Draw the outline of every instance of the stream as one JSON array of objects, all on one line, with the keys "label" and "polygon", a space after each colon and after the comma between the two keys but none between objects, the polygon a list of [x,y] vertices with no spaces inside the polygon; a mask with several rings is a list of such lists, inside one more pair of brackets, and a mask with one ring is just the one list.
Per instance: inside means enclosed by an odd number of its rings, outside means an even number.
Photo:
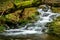
[{"label": "stream", "polygon": [[[19,29],[9,29],[9,30],[5,30],[5,32],[2,33],[0,33],[1,39],[4,36],[5,38],[15,38],[16,39],[16,38],[24,39],[25,40],[26,39],[26,40],[55,40],[54,38],[56,38],[55,36],[51,36],[51,35],[46,34],[48,32],[48,27],[45,26],[48,22],[52,22],[53,21],[53,19],[56,19],[56,17],[60,16],[60,14],[57,13],[53,13],[50,8],[46,7],[46,9],[43,10],[43,9],[37,9],[37,10],[40,14],[38,17],[39,19],[36,22],[33,23],[28,23],[28,24],[26,24],[25,26]],[[54,38],[53,37],[54,37]]]}]

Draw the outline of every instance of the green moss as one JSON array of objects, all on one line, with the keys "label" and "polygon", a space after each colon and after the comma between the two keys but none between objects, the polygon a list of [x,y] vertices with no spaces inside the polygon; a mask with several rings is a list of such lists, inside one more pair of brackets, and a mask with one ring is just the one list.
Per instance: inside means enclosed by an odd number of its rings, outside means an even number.
[{"label": "green moss", "polygon": [[41,2],[38,0],[27,0],[23,1],[19,0],[15,0],[14,3],[17,7],[17,8],[24,7],[29,7],[30,6],[39,4]]},{"label": "green moss", "polygon": [[22,6],[33,4],[29,1],[24,1],[26,2],[22,2]]},{"label": "green moss", "polygon": [[22,18],[20,18],[19,22],[23,24],[34,22],[38,19],[35,17],[39,14],[36,9],[37,8],[31,7],[33,8],[27,8],[24,10]]},{"label": "green moss", "polygon": [[31,1],[22,1],[24,2],[17,1],[19,2],[15,2],[15,4],[17,7],[18,8],[22,6],[23,7],[24,6],[28,6],[26,5],[30,6],[32,4]]},{"label": "green moss", "polygon": [[48,24],[50,25],[49,28],[50,30],[52,27],[52,32],[58,35],[60,35],[60,15],[58,18],[57,16],[57,20],[56,18],[52,23]]},{"label": "green moss", "polygon": [[11,0],[0,0],[0,12],[1,12],[5,11],[11,8],[13,8],[13,2],[12,4]]},{"label": "green moss", "polygon": [[19,21],[20,25],[24,25],[29,22],[28,21],[28,20],[20,19]]},{"label": "green moss", "polygon": [[[40,3],[37,0],[33,0],[31,1],[31,0],[25,0],[24,2],[23,0],[13,0],[12,2],[11,0],[5,1],[4,2],[2,1],[2,4],[1,4],[0,9],[1,9],[1,11],[6,11],[6,13],[9,13],[3,16],[5,16],[0,18],[0,24],[2,24],[2,25],[5,24],[5,22],[12,22],[12,23],[21,23],[21,24],[25,24],[30,22],[34,22],[36,20],[36,16],[38,15],[37,9],[35,7],[31,7],[31,8],[25,8],[23,12],[22,11],[20,11],[20,9],[18,9],[19,7],[27,7],[27,6],[31,6],[37,3]],[[13,7],[15,8],[14,6],[16,6],[16,9],[15,10],[14,9],[12,10],[10,8],[13,8]],[[14,2],[14,5],[13,5],[13,2]],[[11,10],[11,13],[10,13],[10,10]],[[21,16],[21,15],[23,15]],[[18,11],[19,10],[19,11]],[[17,11],[18,11],[18,12]],[[3,22],[3,23],[2,23]]]},{"label": "green moss", "polygon": [[60,13],[60,7],[52,7],[52,11],[56,13]]},{"label": "green moss", "polygon": [[5,28],[3,25],[0,25],[0,32],[3,32]]},{"label": "green moss", "polygon": [[[32,8],[25,8],[23,12],[22,13],[21,12],[21,10],[18,10],[13,13],[12,13],[5,15],[6,21],[11,21],[9,22],[16,23],[17,22],[22,24],[26,24],[27,23],[36,21],[36,17],[38,14],[38,13],[35,7],[30,7]],[[20,16],[20,12],[22,15],[22,17]]]},{"label": "green moss", "polygon": [[11,14],[7,15],[6,14],[6,18],[14,20],[14,19],[17,17]]},{"label": "green moss", "polygon": [[9,14],[5,16],[7,20],[11,21],[12,22],[18,22],[19,20],[19,16],[17,14],[17,16],[13,14]]},{"label": "green moss", "polygon": [[4,24],[6,20],[7,19],[3,16],[0,16],[0,24]]}]

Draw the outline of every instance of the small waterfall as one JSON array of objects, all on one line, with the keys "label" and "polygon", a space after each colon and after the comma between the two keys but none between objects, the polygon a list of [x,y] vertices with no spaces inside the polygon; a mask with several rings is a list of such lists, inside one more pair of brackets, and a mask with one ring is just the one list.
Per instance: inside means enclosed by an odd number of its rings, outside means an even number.
[{"label": "small waterfall", "polygon": [[[47,6],[46,9],[42,10],[44,9],[38,9],[37,11],[42,14],[39,15],[39,20],[34,23],[29,23],[27,24],[23,27],[19,29],[16,29],[4,30],[7,31],[1,34],[7,36],[5,35],[10,36],[11,36],[14,35],[12,36],[20,35],[33,34],[44,34],[42,33],[47,32],[47,27],[44,26],[49,22],[52,22],[54,18],[57,18],[55,17],[60,16],[60,14],[56,13],[54,13],[50,10],[52,9],[49,9]],[[46,11],[45,12],[45,10],[46,10]]]}]

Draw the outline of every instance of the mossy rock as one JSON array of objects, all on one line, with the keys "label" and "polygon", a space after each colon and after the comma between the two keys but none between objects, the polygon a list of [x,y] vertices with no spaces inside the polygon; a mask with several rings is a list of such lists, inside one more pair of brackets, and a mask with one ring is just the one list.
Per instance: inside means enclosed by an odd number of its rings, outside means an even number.
[{"label": "mossy rock", "polygon": [[[32,8],[25,8],[23,12],[21,13],[21,10],[18,10],[13,13],[12,13],[5,15],[5,18],[8,19],[6,20],[14,23],[17,22],[22,23],[22,22],[26,23],[30,22],[34,22],[36,19],[37,14],[38,15],[37,9],[34,7],[30,7]],[[21,17],[20,13],[21,14],[23,15]]]},{"label": "mossy rock", "polygon": [[15,4],[18,8],[22,6],[32,5],[31,4],[31,2],[30,1],[26,1],[20,2],[20,0],[19,1],[17,0],[15,2]]},{"label": "mossy rock", "polygon": [[0,24],[0,32],[4,32],[5,27],[3,27],[5,26]]},{"label": "mossy rock", "polygon": [[21,14],[23,14],[22,19],[21,17],[19,21],[20,23],[23,22],[24,19],[24,23],[35,22],[37,20],[36,16],[40,13],[38,13],[36,8],[34,7],[30,7],[32,8],[25,8],[23,13]]},{"label": "mossy rock", "polygon": [[12,22],[18,22],[19,20],[19,16],[21,15],[19,15],[21,12],[21,10],[19,10],[15,11],[14,13],[12,13],[5,15],[5,17],[7,20],[8,22],[8,20]]},{"label": "mossy rock", "polygon": [[3,12],[14,7],[14,6],[11,0],[0,0],[0,12]]},{"label": "mossy rock", "polygon": [[21,8],[30,7],[34,5],[39,4],[41,2],[38,0],[27,0],[23,1],[19,0],[14,0],[13,3],[18,7],[16,8]]},{"label": "mossy rock", "polygon": [[23,18],[26,19],[30,18],[30,20],[34,19],[34,18],[38,13],[37,14],[37,9],[34,7],[30,7],[32,8],[25,8],[23,14]]},{"label": "mossy rock", "polygon": [[52,11],[55,13],[60,13],[60,7],[52,7]]},{"label": "mossy rock", "polygon": [[0,16],[0,24],[4,24],[6,20],[7,19],[3,16]]},{"label": "mossy rock", "polygon": [[50,33],[52,31],[54,33],[58,35],[60,35],[60,16],[58,17],[51,23],[50,23],[48,27],[49,27],[50,30],[51,28]]},{"label": "mossy rock", "polygon": [[9,13],[12,11],[14,12],[15,11],[18,9],[21,9],[34,6],[39,4],[41,2],[38,0],[31,0],[33,1],[29,0],[2,0],[0,3],[0,12],[4,12]]}]

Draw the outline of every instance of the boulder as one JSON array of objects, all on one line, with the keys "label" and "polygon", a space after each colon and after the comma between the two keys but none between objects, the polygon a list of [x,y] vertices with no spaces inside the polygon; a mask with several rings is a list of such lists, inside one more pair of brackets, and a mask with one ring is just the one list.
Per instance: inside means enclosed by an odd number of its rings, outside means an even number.
[{"label": "boulder", "polygon": [[57,20],[56,18],[52,23],[48,24],[49,30],[50,32],[55,34],[60,35],[60,15],[58,18],[57,16]]}]

